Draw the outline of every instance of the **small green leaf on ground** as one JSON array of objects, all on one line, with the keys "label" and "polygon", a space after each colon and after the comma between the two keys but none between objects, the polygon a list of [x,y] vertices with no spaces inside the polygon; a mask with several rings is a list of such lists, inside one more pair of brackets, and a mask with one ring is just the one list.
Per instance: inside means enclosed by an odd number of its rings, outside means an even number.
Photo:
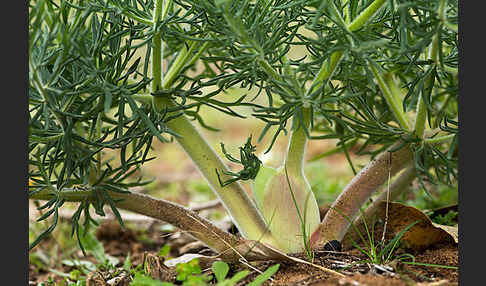
[{"label": "small green leaf on ground", "polygon": [[158,255],[162,257],[167,257],[169,254],[171,249],[170,245],[167,244],[165,245],[159,250]]},{"label": "small green leaf on ground", "polygon": [[215,276],[218,282],[222,282],[226,277],[229,271],[229,267],[227,263],[220,261],[215,261],[212,266],[212,269]]},{"label": "small green leaf on ground", "polygon": [[245,278],[250,272],[248,270],[244,270],[237,273],[231,278],[227,281],[230,281],[230,283],[235,284],[239,281]]}]

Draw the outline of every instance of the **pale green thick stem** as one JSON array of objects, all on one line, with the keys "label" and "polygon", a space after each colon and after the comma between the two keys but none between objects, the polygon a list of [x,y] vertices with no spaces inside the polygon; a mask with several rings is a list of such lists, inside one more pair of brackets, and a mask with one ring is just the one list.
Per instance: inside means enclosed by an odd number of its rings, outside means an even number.
[{"label": "pale green thick stem", "polygon": [[348,29],[352,32],[357,30],[364,26],[365,23],[374,16],[377,11],[382,7],[387,0],[376,0],[373,2],[364,10],[349,24]]},{"label": "pale green thick stem", "polygon": [[[229,171],[221,159],[202,136],[190,122],[184,114],[167,122],[168,127],[177,134],[176,139],[181,146],[192,160],[206,179],[213,190],[221,200],[243,237],[254,240],[258,240],[276,246],[266,226],[263,218],[251,199],[239,183],[235,182],[223,188],[219,182],[216,171]],[[161,89],[167,89],[171,87],[176,80],[182,70],[188,63],[193,62],[201,55],[202,49],[194,56],[193,54],[200,42],[195,41],[191,41],[188,48],[184,47],[173,62],[162,83],[161,64],[161,60],[156,60],[161,50],[161,39],[159,44],[159,39],[154,37],[153,52],[152,75],[154,78],[152,84],[152,92],[156,92]],[[163,112],[168,108],[176,108],[175,103],[167,97],[153,97],[153,104],[159,112]],[[160,0],[156,4],[156,9],[155,14],[159,13],[157,9],[161,4]],[[203,49],[208,48],[206,43],[202,48]],[[163,16],[167,14],[160,10]],[[224,173],[222,178],[225,179]]]},{"label": "pale green thick stem", "polygon": [[435,144],[444,142],[450,140],[454,138],[455,134],[451,134],[447,135],[438,137],[430,138],[426,138],[422,141],[428,144]]},{"label": "pale green thick stem", "polygon": [[[392,73],[388,73],[383,76],[385,83],[388,87],[390,90],[392,97],[393,102],[394,100],[394,105],[401,107],[403,100],[403,94],[395,80]],[[408,121],[408,117],[406,117],[407,122]],[[407,123],[410,125],[410,122]]]},{"label": "pale green thick stem", "polygon": [[311,187],[304,173],[304,162],[307,143],[308,138],[305,129],[310,127],[310,108],[301,108],[302,115],[294,115],[295,120],[302,118],[302,121],[295,121],[290,137],[284,165],[276,170],[267,167],[263,167],[253,185],[253,191],[263,214],[272,233],[277,239],[281,250],[290,253],[299,252],[305,249],[307,251],[311,249],[308,246],[309,235],[316,229],[320,222],[318,205]]},{"label": "pale green thick stem", "polygon": [[[312,91],[314,91],[321,87],[321,86],[327,79],[331,77],[337,66],[341,60],[343,55],[343,51],[337,51],[330,55],[330,62],[324,61],[318,73],[312,82]],[[383,6],[386,0],[375,0],[365,9],[348,25],[347,24],[347,29],[351,32],[355,31],[363,27],[366,22]]]},{"label": "pale green thick stem", "polygon": [[[156,32],[152,39],[152,52],[151,56],[152,62],[151,68],[152,76],[152,80],[151,89],[152,93],[156,92],[162,88],[162,84],[163,72],[162,66],[163,56],[163,47],[161,35],[161,32]],[[154,9],[153,20],[153,29],[155,30],[158,22],[162,20],[163,21],[167,15],[172,0],[156,0]]]},{"label": "pale green thick stem", "polygon": [[[307,142],[307,138],[303,127],[293,131],[290,140],[289,147],[286,158],[286,165],[288,169],[290,174],[303,174],[302,169],[303,165],[303,161],[305,153],[305,147]],[[257,58],[258,63],[265,73],[272,79],[278,81],[283,81],[282,77],[265,59],[262,54],[258,59]],[[309,124],[309,112],[310,112],[307,108],[303,108],[303,124],[307,127]],[[284,69],[287,73],[291,73],[290,67],[287,65],[288,61],[287,57],[285,55],[283,58],[284,65]],[[283,85],[282,89],[289,94],[293,94],[293,91]],[[252,50],[256,53],[262,49],[258,47]],[[247,43],[245,44],[251,45],[251,43],[244,39],[240,39]],[[228,22],[233,21],[233,19],[227,19]],[[225,14],[225,19],[227,16]]]},{"label": "pale green thick stem", "polygon": [[309,108],[302,108],[302,122],[295,122],[296,126],[293,126],[297,129],[292,130],[290,139],[285,160],[285,165],[287,169],[289,174],[304,175],[303,169],[304,165],[305,154],[307,142],[307,135],[304,128],[304,126],[307,130],[310,126],[310,112]]},{"label": "pale green thick stem", "polygon": [[318,89],[324,84],[326,80],[330,78],[336,69],[338,65],[342,59],[343,55],[343,51],[338,51],[333,53],[330,57],[330,61],[324,61],[318,73],[311,84],[312,90],[310,88],[309,93]]},{"label": "pale green thick stem", "polygon": [[351,18],[351,9],[349,4],[350,0],[347,0],[349,1],[345,1],[347,2],[342,4],[348,4],[348,8],[346,8],[344,12],[345,16],[345,21],[347,26],[349,26]]},{"label": "pale green thick stem", "polygon": [[[184,46],[175,59],[170,68],[167,72],[163,80],[162,89],[166,89],[170,88],[177,79],[182,69],[188,64],[189,60],[193,55],[193,53],[197,48],[198,42],[193,41],[188,44],[189,48],[184,45]],[[203,52],[200,51],[199,55]],[[207,48],[207,45],[204,47]]]},{"label": "pale green thick stem", "polygon": [[[314,230],[319,222],[318,209],[317,202],[303,171],[303,166],[307,141],[306,130],[310,124],[310,108],[303,108],[298,112],[302,112],[302,122],[293,121],[295,125],[291,132],[289,143],[284,165],[287,169],[292,190],[288,187],[288,183],[283,173],[279,173],[276,177],[272,177],[259,188],[253,190],[256,197],[260,196],[260,204],[261,210],[267,220],[269,228],[273,231],[280,249],[289,252],[293,252],[302,250],[302,246],[307,243],[307,237],[303,239],[302,235],[308,236],[309,232]],[[261,55],[256,59],[260,67],[267,75],[270,79],[282,82],[284,79],[279,72],[272,67],[265,59],[261,51],[261,47],[254,47],[252,51]],[[295,80],[293,83],[295,91],[285,86],[281,86],[282,90],[288,94],[298,93],[303,99],[304,93],[299,84]],[[291,77],[295,75],[288,64],[288,59],[284,56],[282,61],[284,65],[284,72]],[[302,215],[300,223],[306,225],[295,228],[299,223],[294,220],[294,214]],[[241,37],[241,40],[250,46],[255,45],[255,42],[250,39]],[[230,15],[225,14],[226,20],[230,23],[234,22]],[[294,120],[299,120],[300,116],[296,115],[292,116]],[[288,230],[282,233],[282,227]],[[288,198],[293,197],[293,204]],[[302,233],[303,226],[306,230]],[[289,211],[288,208],[296,208]],[[247,35],[245,32],[239,34]],[[271,200],[264,203],[265,200]],[[282,172],[283,168],[278,171]]]},{"label": "pale green thick stem", "polygon": [[443,65],[445,66],[443,67],[445,71],[452,74],[455,78],[456,81],[457,79],[458,73],[458,69],[456,68],[451,67]]},{"label": "pale green thick stem", "polygon": [[[304,172],[304,164],[308,137],[306,133],[306,128],[310,133],[310,108],[302,108],[302,121],[298,121],[294,122],[295,125],[292,131],[285,159],[284,166],[290,178],[293,178],[289,184],[294,184],[294,188],[290,189],[293,202],[297,209],[297,213],[300,219],[301,229],[304,224],[301,235],[305,237],[303,243],[306,251],[310,251],[309,244],[310,234],[316,229],[320,221],[318,204],[314,194]],[[294,115],[295,119],[300,119]]]},{"label": "pale green thick stem", "polygon": [[[423,96],[429,96],[429,94],[425,94],[422,92],[420,97],[418,98],[416,116],[414,130],[415,135],[419,138],[423,138],[426,127],[427,111],[427,107],[424,100]],[[439,47],[438,36],[437,34],[433,37],[431,45],[429,49],[428,59],[433,61],[435,65],[437,63],[438,51]],[[432,92],[433,87],[435,78],[433,74],[430,74],[426,81],[426,85],[425,90],[428,92]],[[441,19],[444,17],[445,1],[441,1],[438,12]]]},{"label": "pale green thick stem", "polygon": [[[403,96],[401,91],[398,85],[394,79],[392,74],[389,73],[383,76],[384,86],[380,85],[381,78],[377,80],[383,93],[386,100],[393,112],[396,118],[399,122],[401,127],[407,130],[411,130],[411,120],[407,114],[403,110],[402,104],[403,102]],[[378,71],[378,77],[382,77],[381,76]],[[377,72],[376,68],[374,72]],[[389,94],[386,92],[389,91]]]},{"label": "pale green thick stem", "polygon": [[194,55],[188,63],[187,65],[190,66],[194,64],[200,57],[204,51],[206,51],[209,46],[210,43],[208,42],[204,42],[204,43],[198,51]]},{"label": "pale green thick stem", "polygon": [[393,113],[395,118],[398,122],[401,127],[406,130],[410,130],[411,128],[408,117],[404,112],[401,103],[397,100],[395,95],[392,92],[392,90],[385,80],[382,74],[373,63],[370,63],[369,66],[378,84],[387,104]]},{"label": "pale green thick stem", "polygon": [[[415,135],[419,138],[423,138],[426,127],[427,109],[425,102],[423,97],[430,95],[422,92],[420,97],[418,99],[416,116],[414,128]],[[436,34],[432,41],[428,58],[436,63],[437,59],[438,49],[438,38]],[[432,73],[426,80],[426,86],[425,90],[428,92],[432,90],[434,82],[434,76]]]},{"label": "pale green thick stem", "polygon": [[[319,222],[319,215],[317,202],[310,186],[305,176],[304,169],[305,154],[308,140],[306,132],[310,126],[310,108],[302,107],[300,110],[302,116],[294,115],[294,125],[290,135],[288,148],[285,158],[284,167],[288,175],[288,181],[281,178],[275,182],[276,178],[272,178],[267,184],[267,188],[276,188],[276,190],[271,190],[265,192],[267,197],[271,193],[278,193],[276,199],[261,206],[262,212],[266,216],[269,227],[275,235],[278,235],[277,243],[281,249],[287,252],[300,252],[303,247],[306,251],[310,250],[307,245],[310,233],[315,230]],[[284,67],[284,71],[288,76],[293,77],[293,85],[297,92],[302,98],[306,95],[298,83],[294,71],[288,64],[288,60],[285,55],[282,60]],[[271,79],[278,81],[284,81],[281,76],[262,56],[258,61],[262,68]],[[282,207],[286,207],[295,208],[295,212],[287,210],[282,212]],[[299,216],[299,223],[289,218],[293,215]],[[281,203],[277,208],[273,209],[269,206],[273,203]],[[284,86],[283,89],[287,94],[292,94],[291,90]],[[300,224],[298,232],[294,229],[296,224]],[[290,196],[292,199],[292,205],[288,205]],[[280,193],[288,190],[291,194]],[[286,227],[287,231],[282,232],[282,227]]]},{"label": "pale green thick stem", "polygon": [[142,23],[148,25],[153,25],[153,21],[135,15],[126,11],[123,11],[123,15],[124,15],[129,18],[140,23]]},{"label": "pale green thick stem", "polygon": [[447,0],[441,0],[441,1],[438,8],[438,14],[439,18],[442,22],[446,22],[446,16],[445,12],[446,4]]},{"label": "pale green thick stem", "polygon": [[[151,91],[154,92],[158,91],[161,87],[162,83],[162,43],[161,32],[157,32],[153,35],[152,44],[152,52],[151,56],[152,62],[151,68],[152,76],[152,80]],[[163,0],[156,0],[153,15],[153,25],[154,31],[157,24],[161,18],[162,12]]]},{"label": "pale green thick stem", "polygon": [[447,0],[441,0],[441,1],[439,5],[439,18],[444,26],[451,30],[451,31],[458,32],[458,25],[456,24],[452,24],[448,22],[446,17],[445,10]]},{"label": "pale green thick stem", "polygon": [[414,131],[415,135],[419,138],[422,138],[424,134],[426,125],[427,111],[427,107],[421,95],[418,99],[417,105],[417,109],[415,121]]}]

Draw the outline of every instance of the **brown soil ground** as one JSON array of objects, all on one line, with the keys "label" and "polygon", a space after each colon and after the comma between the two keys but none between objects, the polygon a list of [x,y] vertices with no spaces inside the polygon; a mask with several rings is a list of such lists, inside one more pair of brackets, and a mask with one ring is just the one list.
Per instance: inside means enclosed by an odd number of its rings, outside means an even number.
[{"label": "brown soil ground", "polygon": [[[262,285],[312,285],[316,286],[349,285],[405,286],[412,285],[458,285],[458,270],[416,265],[406,265],[402,263],[391,262],[391,272],[369,263],[361,262],[366,258],[356,249],[339,252],[316,252],[312,263],[341,272],[346,278],[336,277],[310,265],[295,263],[281,263],[279,270],[271,279]],[[143,234],[137,230],[129,229],[122,231],[116,221],[107,221],[98,228],[96,236],[103,244],[106,253],[119,259],[122,266],[128,252],[133,265],[142,265],[144,255],[152,254],[156,255],[163,245],[171,245],[171,256],[176,257],[185,253],[200,253],[206,255],[214,255],[211,251],[184,234],[178,233],[163,233],[157,229],[158,222],[153,222]],[[413,253],[416,262],[441,265],[458,266],[458,245],[447,245],[439,245],[421,252]],[[29,277],[30,285],[36,285],[47,280],[51,276],[57,282],[61,281],[62,277],[29,264]],[[269,266],[278,262],[272,261],[253,263],[255,269],[265,270]],[[251,273],[244,280],[239,282],[238,285],[246,285],[258,275],[258,271],[250,269]],[[230,276],[242,269],[249,269],[246,265],[233,265],[229,274]],[[67,273],[73,269],[62,264],[56,270]],[[92,257],[83,257],[80,252],[75,254],[83,259],[94,261]],[[38,246],[42,248],[43,243],[49,243],[49,238]],[[303,260],[307,258],[302,255],[295,255]]]}]

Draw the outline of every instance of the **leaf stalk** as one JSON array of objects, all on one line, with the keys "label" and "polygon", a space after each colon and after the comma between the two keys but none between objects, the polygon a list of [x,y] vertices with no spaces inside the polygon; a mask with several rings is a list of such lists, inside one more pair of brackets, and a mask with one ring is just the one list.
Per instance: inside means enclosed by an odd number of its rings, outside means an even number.
[{"label": "leaf stalk", "polygon": [[[358,215],[360,208],[370,197],[388,178],[390,173],[391,177],[413,160],[413,154],[408,144],[393,152],[387,151],[382,153],[373,160],[358,173],[345,188],[332,205],[316,231],[311,235],[311,246],[316,247],[323,246],[328,242],[334,240],[341,241],[349,228],[350,222]],[[388,150],[392,150],[400,146],[396,144]]]}]

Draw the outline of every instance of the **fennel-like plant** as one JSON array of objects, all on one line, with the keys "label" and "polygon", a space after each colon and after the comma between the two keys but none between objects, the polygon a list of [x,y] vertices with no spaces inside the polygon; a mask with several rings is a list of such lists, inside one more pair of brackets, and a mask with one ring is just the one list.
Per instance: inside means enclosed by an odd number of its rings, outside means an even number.
[{"label": "fennel-like plant", "polygon": [[[94,222],[89,213],[90,207],[103,216],[106,204],[122,222],[117,209],[122,208],[164,220],[194,235],[229,261],[278,257],[278,250],[286,253],[321,247],[332,241],[340,241],[349,229],[349,223],[337,210],[352,220],[375,191],[390,177],[412,164],[419,182],[455,184],[457,173],[457,1],[349,0],[324,1],[268,0],[38,0],[29,2],[29,176],[33,183],[29,188],[29,199],[47,201],[41,208],[48,210],[39,220],[51,218],[52,224],[29,248],[34,246],[56,227],[59,208],[67,201],[80,202],[73,216],[73,234],[79,237],[79,225]],[[130,191],[131,187],[148,183],[142,179],[134,179],[140,166],[149,160],[148,152],[154,139],[168,143],[174,138],[195,164],[231,216],[243,238],[235,237],[182,206]],[[267,124],[257,140],[271,135],[268,153],[278,136],[288,134],[288,148],[283,165],[278,169],[262,166],[250,147],[243,147],[239,160],[228,154],[226,158],[245,165],[241,172],[231,172],[194,125],[213,130],[224,126],[208,126],[200,112],[202,106],[245,120],[235,107],[251,107],[252,115]],[[346,154],[352,170],[357,170],[348,154],[350,148],[357,147],[359,155],[371,155],[371,160],[349,183],[321,222],[317,202],[304,173],[305,150],[309,140],[338,139],[338,147]],[[258,103],[246,96],[236,98],[217,96],[234,86],[247,88],[263,99]],[[248,196],[238,179],[252,179],[253,197]],[[117,150],[116,157],[112,158],[107,150]]]}]

